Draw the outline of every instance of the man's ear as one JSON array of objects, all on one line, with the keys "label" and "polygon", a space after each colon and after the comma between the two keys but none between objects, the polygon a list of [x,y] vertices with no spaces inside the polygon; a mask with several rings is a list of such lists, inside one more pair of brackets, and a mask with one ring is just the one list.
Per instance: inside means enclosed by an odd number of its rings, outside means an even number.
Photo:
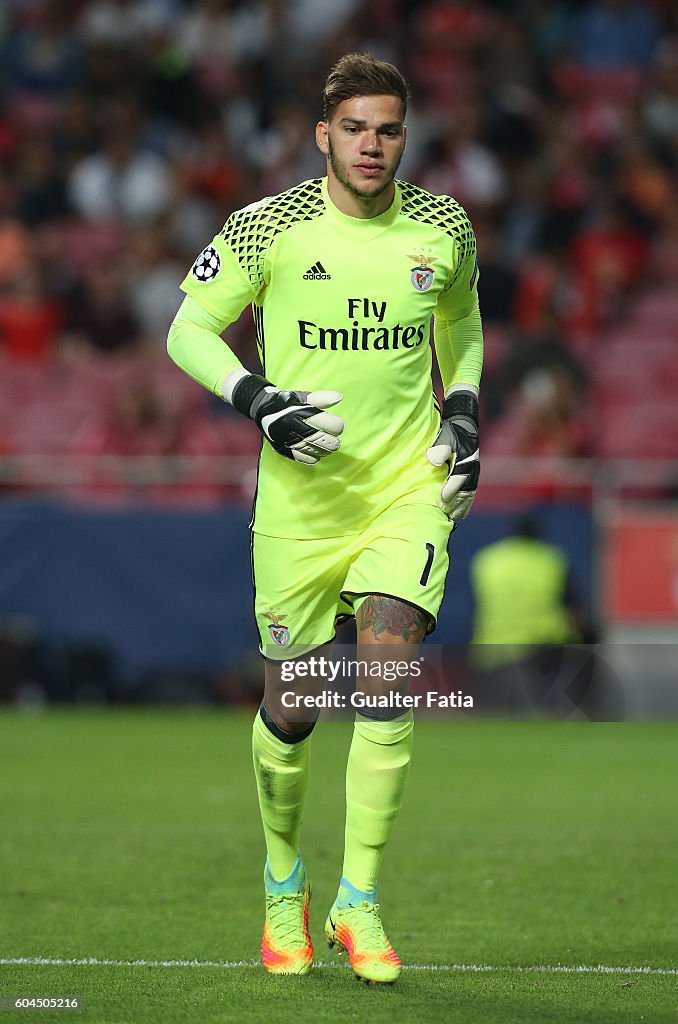
[{"label": "man's ear", "polygon": [[329,151],[329,141],[328,126],[327,122],[321,121],[316,124],[316,143],[318,147],[323,154],[328,155]]}]

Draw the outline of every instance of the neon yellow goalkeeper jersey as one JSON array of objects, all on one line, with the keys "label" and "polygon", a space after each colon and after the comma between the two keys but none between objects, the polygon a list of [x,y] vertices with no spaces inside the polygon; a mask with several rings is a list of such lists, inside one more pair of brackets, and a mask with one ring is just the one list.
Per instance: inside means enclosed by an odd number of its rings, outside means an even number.
[{"label": "neon yellow goalkeeper jersey", "polygon": [[410,184],[397,181],[394,202],[385,213],[369,220],[343,215],[329,199],[326,179],[316,179],[234,213],[198,259],[180,287],[214,316],[230,324],[251,303],[264,376],[283,390],[339,390],[345,397],[333,410],[346,421],[340,450],[311,467],[283,458],[263,440],[252,526],[256,532],[279,537],[330,537],[356,533],[395,502],[436,504],[447,469],[431,467],[425,455],[439,428],[439,413],[432,388],[430,329],[433,313],[451,323],[477,308],[477,271],[475,238],[465,211],[451,198],[434,196]]}]

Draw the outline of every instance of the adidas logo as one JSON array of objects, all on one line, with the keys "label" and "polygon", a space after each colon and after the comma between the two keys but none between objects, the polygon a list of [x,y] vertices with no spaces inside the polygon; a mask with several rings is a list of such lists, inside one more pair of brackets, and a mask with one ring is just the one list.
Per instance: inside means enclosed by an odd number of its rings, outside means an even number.
[{"label": "adidas logo", "polygon": [[303,276],[303,280],[330,280],[331,276],[325,269],[322,264],[318,260]]}]

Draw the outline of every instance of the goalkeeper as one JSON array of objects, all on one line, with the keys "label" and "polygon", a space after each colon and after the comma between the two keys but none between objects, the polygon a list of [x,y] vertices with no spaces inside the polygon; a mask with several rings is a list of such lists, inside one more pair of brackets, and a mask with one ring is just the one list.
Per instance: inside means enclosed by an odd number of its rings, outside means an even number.
[{"label": "goalkeeper", "polygon": [[[482,357],[475,237],[465,212],[452,198],[434,195],[394,178],[406,143],[407,85],[396,67],[363,54],[349,54],[336,63],[325,84],[323,118],[316,126],[316,143],[327,160],[327,174],[234,213],[196,261],[181,286],[187,294],[170,330],[168,352],[182,369],[255,423],[263,435],[251,536],[255,613],[265,660],[264,697],[253,728],[253,754],[267,853],[264,875],[267,906],[261,956],[268,972],[305,975],[313,965],[313,950],[308,930],[310,880],[298,847],[315,712],[307,711],[303,723],[281,703],[280,663],[331,643],[337,623],[355,615],[360,659],[380,660],[398,644],[408,661],[435,624],[448,567],[449,532],[471,509],[479,476],[478,394]],[[377,901],[377,879],[382,855],[399,811],[411,755],[413,725],[411,711],[364,708],[356,718],[346,773],[346,823],[342,875],[324,930],[331,945],[347,951],[354,973],[368,983],[392,983],[400,975],[401,963],[384,932]],[[244,367],[220,336],[248,304],[252,307],[262,373]],[[441,411],[432,390],[430,328],[434,316],[434,346],[446,394]],[[374,679],[358,681],[362,689],[377,695],[393,688]]]}]

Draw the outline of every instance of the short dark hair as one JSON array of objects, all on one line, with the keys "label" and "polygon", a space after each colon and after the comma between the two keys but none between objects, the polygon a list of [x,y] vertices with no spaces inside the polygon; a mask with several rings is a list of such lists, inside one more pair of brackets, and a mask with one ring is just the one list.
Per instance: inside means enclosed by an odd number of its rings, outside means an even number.
[{"label": "short dark hair", "polygon": [[327,78],[323,93],[323,117],[326,122],[331,119],[338,105],[345,100],[360,96],[379,95],[389,95],[397,97],[403,105],[403,118],[406,113],[409,94],[408,85],[399,70],[392,64],[376,59],[371,53],[349,53],[342,57],[332,68]]}]

